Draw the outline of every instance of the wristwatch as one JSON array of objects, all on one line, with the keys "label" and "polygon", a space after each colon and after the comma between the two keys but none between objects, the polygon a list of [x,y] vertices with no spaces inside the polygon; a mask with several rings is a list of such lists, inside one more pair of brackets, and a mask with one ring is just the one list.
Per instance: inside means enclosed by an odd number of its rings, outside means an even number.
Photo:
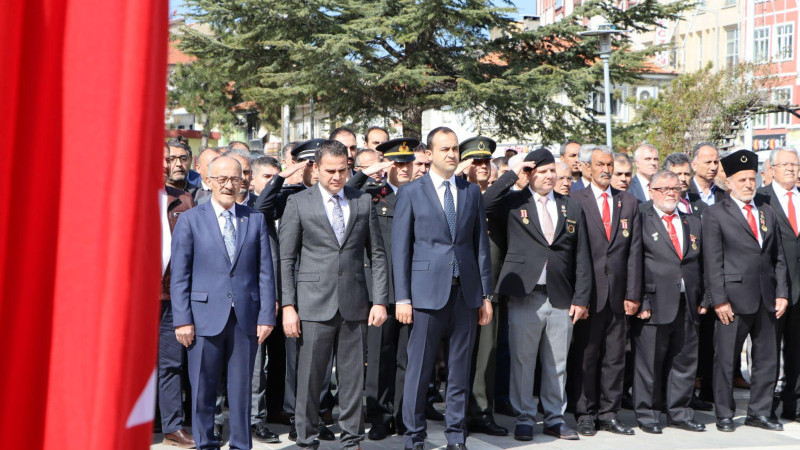
[{"label": "wristwatch", "polygon": [[493,301],[494,295],[490,294],[491,295],[485,295],[483,298],[488,301],[491,302]]}]

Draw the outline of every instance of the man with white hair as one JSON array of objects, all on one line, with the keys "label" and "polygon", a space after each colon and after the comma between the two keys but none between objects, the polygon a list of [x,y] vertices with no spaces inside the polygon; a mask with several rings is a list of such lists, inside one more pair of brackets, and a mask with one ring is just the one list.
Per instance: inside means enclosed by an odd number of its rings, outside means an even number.
[{"label": "man with white hair", "polygon": [[659,169],[659,158],[658,151],[652,144],[643,143],[634,151],[634,161],[636,165],[636,174],[631,181],[629,192],[633,194],[638,199],[640,203],[650,201],[649,186],[651,178]]},{"label": "man with white hair", "polygon": [[573,184],[571,188],[571,192],[575,192],[579,190],[591,186],[591,161],[592,153],[597,149],[601,147],[593,144],[585,144],[580,146],[578,157],[581,173],[582,174]]}]

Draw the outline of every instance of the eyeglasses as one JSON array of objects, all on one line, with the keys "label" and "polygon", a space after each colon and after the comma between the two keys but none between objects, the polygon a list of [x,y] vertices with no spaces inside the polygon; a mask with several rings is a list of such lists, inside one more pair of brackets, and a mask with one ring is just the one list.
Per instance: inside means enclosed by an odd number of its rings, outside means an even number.
[{"label": "eyeglasses", "polygon": [[796,169],[800,168],[800,164],[796,163],[782,162],[784,163],[775,164],[774,167],[779,167],[777,168],[784,169],[791,168]]},{"label": "eyeglasses", "polygon": [[169,164],[173,164],[176,160],[181,162],[179,163],[185,163],[189,162],[190,158],[190,157],[186,155],[181,155],[183,156],[173,156],[165,157],[165,161]]},{"label": "eyeglasses", "polygon": [[224,186],[230,181],[233,185],[237,185],[241,183],[243,178],[239,177],[238,177],[216,176],[218,177],[208,177],[216,181],[220,186]]},{"label": "eyeglasses", "polygon": [[681,192],[681,188],[679,187],[658,187],[660,188],[651,187],[650,189],[654,191],[656,191],[662,194],[663,195],[665,195],[671,192],[676,194],[680,194]]}]

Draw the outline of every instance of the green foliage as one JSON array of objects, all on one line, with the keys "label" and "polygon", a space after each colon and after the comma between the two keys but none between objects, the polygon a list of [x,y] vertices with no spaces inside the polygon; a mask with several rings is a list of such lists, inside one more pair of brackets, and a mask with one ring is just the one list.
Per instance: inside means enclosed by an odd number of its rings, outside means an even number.
[{"label": "green foliage", "polygon": [[[602,68],[598,61],[596,37],[583,39],[577,34],[585,30],[584,19],[600,15],[621,29],[650,30],[659,19],[674,19],[688,4],[687,0],[662,4],[654,0],[646,0],[624,12],[604,0],[586,0],[571,16],[555,24],[524,32],[510,17],[516,10],[513,4],[479,0],[187,0],[192,9],[188,19],[210,26],[210,34],[186,26],[182,30],[180,49],[203,60],[212,61],[230,74],[245,99],[253,100],[266,109],[307,102],[310,97],[332,117],[333,124],[344,120],[359,126],[379,117],[403,121],[405,134],[419,136],[422,111],[448,105],[469,114],[479,127],[502,137],[537,136],[545,141],[558,141],[567,137],[596,136],[601,127],[585,109],[588,93],[602,85]],[[645,57],[653,51],[631,51],[625,37],[615,42],[612,73],[615,83],[635,79]]]}]

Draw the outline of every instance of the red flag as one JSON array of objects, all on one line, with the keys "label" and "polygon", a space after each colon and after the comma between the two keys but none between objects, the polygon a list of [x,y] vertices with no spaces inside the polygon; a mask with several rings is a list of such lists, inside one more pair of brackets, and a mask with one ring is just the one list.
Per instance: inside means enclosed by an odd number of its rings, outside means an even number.
[{"label": "red flag", "polygon": [[0,41],[0,84],[4,89],[4,104],[0,111],[0,193],[0,338],[0,352],[4,361],[0,376],[0,430],[5,448],[130,449],[150,446],[154,395],[151,384],[156,359],[160,262],[160,228],[157,191],[163,183],[163,122],[166,76],[168,0],[27,0],[10,2],[0,16],[4,37]]}]

